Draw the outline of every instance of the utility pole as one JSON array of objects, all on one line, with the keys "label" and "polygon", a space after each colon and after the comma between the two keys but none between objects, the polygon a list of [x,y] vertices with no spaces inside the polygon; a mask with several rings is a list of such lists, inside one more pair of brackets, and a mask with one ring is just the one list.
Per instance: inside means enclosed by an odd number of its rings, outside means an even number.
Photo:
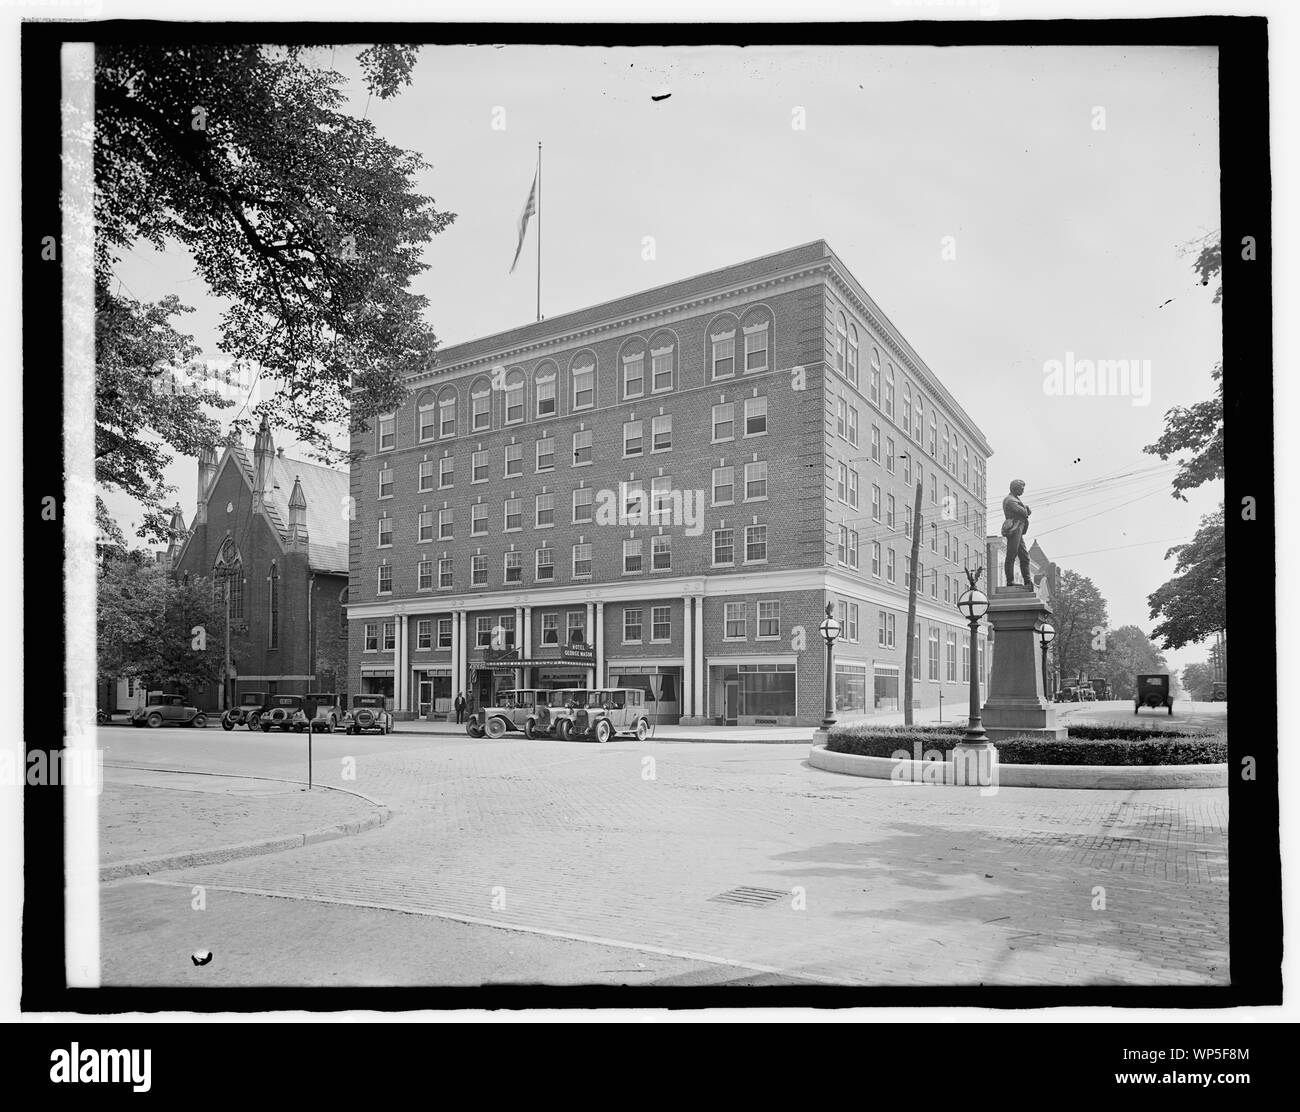
[{"label": "utility pole", "polygon": [[921,531],[921,510],[923,483],[918,479],[914,503],[907,629],[904,688],[904,723],[909,726],[913,724],[913,676],[915,649],[915,630],[919,567],[919,555]]}]

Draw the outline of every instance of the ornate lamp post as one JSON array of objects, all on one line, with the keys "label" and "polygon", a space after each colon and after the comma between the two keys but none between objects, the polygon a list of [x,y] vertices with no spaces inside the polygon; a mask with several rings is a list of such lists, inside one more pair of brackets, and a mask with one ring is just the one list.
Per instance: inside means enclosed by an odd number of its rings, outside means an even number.
[{"label": "ornate lamp post", "polygon": [[971,652],[969,718],[963,741],[964,745],[988,745],[988,738],[982,724],[980,709],[980,694],[978,664],[978,633],[979,623],[989,610],[989,601],[986,595],[977,588],[977,581],[983,570],[982,566],[973,571],[966,569],[969,587],[959,598],[956,605],[970,626]]},{"label": "ornate lamp post", "polygon": [[826,732],[835,724],[834,695],[833,650],[834,644],[839,635],[841,628],[840,623],[833,616],[833,603],[828,603],[825,610],[826,616],[819,628],[826,644],[825,710],[821,729]]},{"label": "ornate lamp post", "polygon": [[1047,660],[1048,648],[1056,636],[1053,624],[1044,620],[1039,622],[1035,628],[1040,644],[1042,655],[1042,666],[1044,689],[1044,696],[1049,699],[1051,695],[1049,687]]}]

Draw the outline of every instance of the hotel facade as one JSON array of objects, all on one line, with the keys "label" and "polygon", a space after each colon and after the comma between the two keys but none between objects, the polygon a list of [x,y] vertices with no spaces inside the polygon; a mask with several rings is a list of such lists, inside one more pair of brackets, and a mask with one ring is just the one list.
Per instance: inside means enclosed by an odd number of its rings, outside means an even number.
[{"label": "hotel facade", "polygon": [[511,687],[639,687],[660,723],[813,724],[823,718],[826,649],[818,628],[830,603],[842,626],[834,657],[836,714],[849,718],[901,707],[915,492],[921,489],[914,705],[966,707],[970,671],[985,664],[982,640],[973,650],[955,601],[985,550],[987,443],[983,434],[822,240],[440,351],[437,365],[410,380],[407,402],[353,438],[348,606],[350,691],[388,694],[397,718],[444,716],[458,690],[480,703]]}]

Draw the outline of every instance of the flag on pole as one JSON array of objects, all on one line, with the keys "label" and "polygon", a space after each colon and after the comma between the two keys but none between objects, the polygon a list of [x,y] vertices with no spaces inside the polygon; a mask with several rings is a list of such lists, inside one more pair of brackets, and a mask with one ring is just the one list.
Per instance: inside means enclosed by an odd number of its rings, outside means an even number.
[{"label": "flag on pole", "polygon": [[512,274],[516,266],[523,244],[530,217],[536,213],[537,174],[536,174],[525,205],[519,219],[518,243],[510,271]]}]

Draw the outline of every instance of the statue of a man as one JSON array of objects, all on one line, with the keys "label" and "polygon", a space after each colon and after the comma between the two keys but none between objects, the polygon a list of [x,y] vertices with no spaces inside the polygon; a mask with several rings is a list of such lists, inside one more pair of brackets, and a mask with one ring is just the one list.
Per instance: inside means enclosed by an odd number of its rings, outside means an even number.
[{"label": "statue of a man", "polygon": [[1017,479],[1010,484],[1010,494],[1003,500],[1004,521],[1001,528],[1002,535],[1006,538],[1007,546],[1004,569],[1007,586],[1014,586],[1014,567],[1018,558],[1023,584],[1031,587],[1029,555],[1023,539],[1028,531],[1030,508],[1020,500],[1026,485],[1024,481]]}]

